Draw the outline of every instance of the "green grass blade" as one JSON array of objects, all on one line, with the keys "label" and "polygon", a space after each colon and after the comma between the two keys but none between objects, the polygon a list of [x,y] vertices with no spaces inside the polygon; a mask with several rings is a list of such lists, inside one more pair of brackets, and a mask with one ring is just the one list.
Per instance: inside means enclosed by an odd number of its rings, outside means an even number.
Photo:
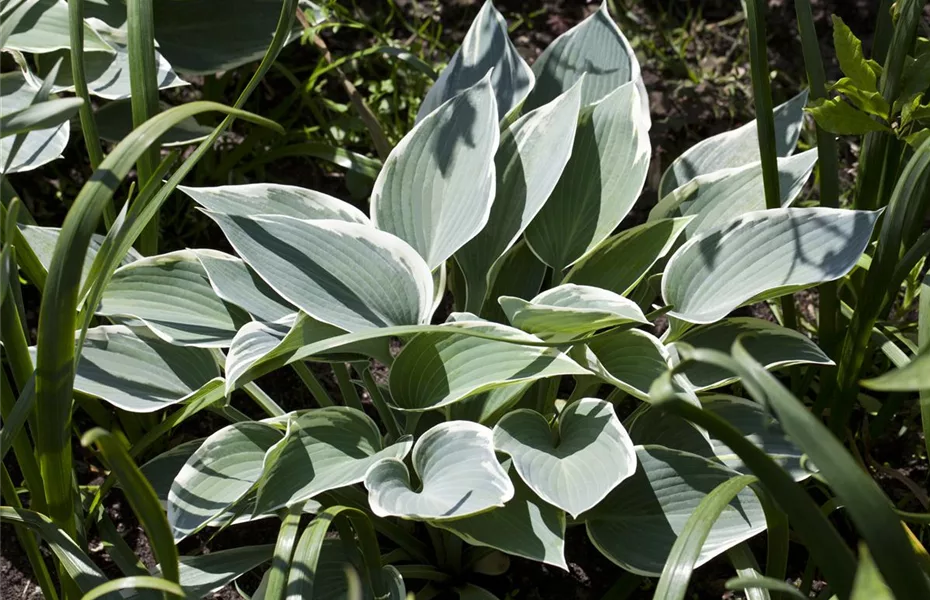
[{"label": "green grass blade", "polygon": [[683,600],[693,571],[707,536],[722,512],[742,490],[758,480],[753,476],[743,475],[731,479],[719,485],[704,498],[688,519],[671,550],[657,585],[654,595],[655,600]]},{"label": "green grass blade", "polygon": [[84,102],[79,98],[62,98],[47,101],[32,105],[22,110],[0,117],[0,138],[28,132],[34,130],[54,127],[68,120],[76,113]]},{"label": "green grass blade", "polygon": [[276,543],[271,567],[267,579],[263,600],[284,600],[292,558],[295,552],[299,530],[299,525],[302,514],[302,504],[291,507],[283,517]]},{"label": "green grass blade", "polygon": [[[771,408],[787,435],[804,450],[845,506],[848,513],[863,537],[876,554],[876,561],[889,585],[900,598],[930,596],[930,584],[919,567],[908,540],[889,500],[870,476],[860,467],[838,439],[833,436],[825,426],[772,375],[763,369],[746,351],[738,340],[734,345],[733,353],[738,365],[738,373],[754,397]],[[830,585],[839,590],[839,582],[829,580]]]},{"label": "green grass blade", "polygon": [[[796,0],[795,5],[801,40],[802,48],[810,89],[810,99],[814,100],[826,98],[826,78],[817,35],[814,25],[810,0]],[[839,208],[839,179],[838,154],[835,136],[817,126],[817,138],[820,202],[821,206]],[[818,332],[821,345],[831,357],[835,352],[839,311],[837,296],[837,285],[834,281],[820,285],[820,302]]]},{"label": "green grass blade", "polygon": [[765,572],[766,576],[776,579],[784,580],[786,576],[789,553],[790,532],[789,521],[787,516],[772,498],[769,492],[764,489],[756,490],[764,509],[767,527],[767,554]]},{"label": "green grass blade", "polygon": [[[705,411],[676,396],[671,384],[671,372],[667,372],[654,383],[650,394],[656,406],[680,416],[705,429],[735,452],[759,479],[792,522],[796,531],[827,578],[839,593],[848,597],[856,568],[855,558],[841,537],[803,488],[762,450],[756,447],[731,425],[714,414]],[[722,358],[712,363],[725,368],[733,362],[729,356],[714,352],[694,351],[694,358],[708,363],[708,356]]]},{"label": "green grass blade", "polygon": [[[764,578],[760,567],[746,541],[726,551],[732,565],[736,571],[738,577],[753,579],[759,579]],[[771,600],[772,597],[767,590],[760,588],[752,588],[746,591],[747,600]]]},{"label": "green grass blade", "polygon": [[[96,170],[103,161],[104,157],[87,85],[84,64],[84,34],[86,26],[84,20],[84,0],[75,0],[67,2],[69,11],[70,55],[72,77],[76,96],[82,100],[79,112],[81,128],[92,170]],[[105,224],[109,227],[115,218],[115,211],[111,200],[104,209]]]},{"label": "green grass blade", "polygon": [[81,600],[93,600],[125,590],[145,589],[159,591],[182,598],[187,598],[186,591],[179,585],[161,578],[150,576],[131,576],[109,581],[84,594]]},{"label": "green grass blade", "polygon": [[102,429],[95,428],[84,435],[81,442],[85,447],[95,444],[119,480],[131,507],[145,530],[164,577],[175,583],[179,582],[178,554],[167,519],[155,492],[151,485],[135,464],[122,444],[116,437]]},{"label": "green grass blade", "polygon": [[[4,400],[0,405],[3,415],[3,427],[0,431],[0,460],[5,458],[7,451],[12,447],[33,409],[35,402],[35,378],[31,378],[20,394],[12,408],[7,411],[7,393],[12,399],[12,393],[4,373],[3,382],[3,388]],[[31,454],[32,449],[26,440],[27,447]],[[21,469],[23,468],[23,463],[18,461]],[[35,473],[38,475],[38,468]]]},{"label": "green grass blade", "polygon": [[44,482],[50,517],[67,532],[73,532],[72,503],[71,448],[69,442],[75,356],[74,336],[81,272],[86,252],[102,211],[139,156],[173,126],[185,119],[206,111],[217,111],[276,128],[275,124],[250,113],[212,102],[195,102],[173,108],[157,116],[136,129],[112,151],[80,191],[66,217],[59,236],[48,272],[44,297],[39,314],[37,361],[37,411],[42,414],[37,433],[37,452]]},{"label": "green grass blade", "polygon": [[296,600],[313,597],[313,578],[312,574],[316,573],[323,542],[334,520],[339,517],[348,518],[357,537],[356,541],[366,566],[366,575],[376,598],[389,598],[386,583],[382,579],[380,555],[376,536],[368,517],[360,510],[343,506],[333,506],[322,511],[304,531],[299,540],[293,556],[292,565],[287,585],[287,600]]},{"label": "green grass blade", "polygon": [[[921,282],[920,291],[918,323],[918,348],[925,352],[930,351],[930,273],[928,273]],[[926,390],[920,393],[920,405],[922,425],[927,451],[927,456],[930,456],[930,390]]]},{"label": "green grass blade", "polygon": [[[26,554],[28,560],[33,570],[33,575],[37,581],[44,596],[49,600],[57,600],[58,595],[38,545],[36,537],[22,525],[16,524],[14,530],[21,547]],[[13,482],[4,464],[0,463],[0,488],[4,499],[15,509],[21,509],[22,507]]]},{"label": "green grass blade", "polygon": [[69,577],[75,582],[82,592],[88,592],[107,581],[106,576],[96,565],[80,548],[70,536],[44,515],[30,510],[16,508],[3,505],[0,509],[0,521],[22,525],[38,535],[47,543]]},{"label": "green grass blade", "polygon": [[[158,87],[154,32],[153,0],[128,0],[126,4],[132,118],[134,127],[138,127],[158,113]],[[138,184],[140,188],[150,181],[158,163],[158,145],[153,145],[140,155],[136,167]],[[139,249],[145,255],[153,255],[158,253],[159,220],[157,211],[147,225],[139,241]]]}]

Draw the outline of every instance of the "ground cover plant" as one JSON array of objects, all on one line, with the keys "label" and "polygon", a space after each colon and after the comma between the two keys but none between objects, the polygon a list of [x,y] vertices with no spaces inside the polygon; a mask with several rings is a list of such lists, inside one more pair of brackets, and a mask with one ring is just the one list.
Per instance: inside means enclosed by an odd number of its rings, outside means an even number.
[{"label": "ground cover plant", "polygon": [[[211,0],[189,0],[171,15],[149,0],[98,2],[27,0],[4,5],[3,45],[16,68],[2,75],[4,180],[2,306],[3,521],[12,525],[45,597],[203,596],[223,587],[249,598],[494,598],[494,581],[519,560],[568,571],[571,535],[624,571],[605,597],[685,598],[695,570],[721,556],[729,561],[726,588],[753,598],[910,598],[930,594],[926,511],[903,510],[871,476],[860,446],[914,407],[925,435],[930,425],[928,372],[930,157],[927,115],[930,57],[919,0],[886,6],[867,60],[854,30],[834,19],[832,45],[844,77],[827,82],[809,2],[795,3],[809,88],[774,106],[761,1],[744,5],[756,120],[694,144],[662,170],[656,201],[640,224],[628,226],[649,177],[653,120],[640,61],[607,2],[553,41],[530,66],[515,49],[506,20],[490,1],[478,7],[460,46],[438,74],[420,58],[393,45],[373,48],[431,79],[412,123],[386,121],[316,34],[347,16],[336,7],[286,0],[258,19],[226,9],[243,39],[232,45],[185,28],[216,7]],[[256,136],[289,135],[275,119],[242,110],[286,44],[302,37],[324,54],[310,79],[334,74],[362,128],[303,149],[343,167],[355,204],[307,187],[263,182],[257,167],[237,171],[219,185],[203,185],[210,172],[261,146],[259,141],[222,155],[215,146],[237,119],[254,124]],[[6,176],[52,162],[65,146],[75,114],[93,169],[58,228],[36,226]],[[204,100],[159,106],[159,89],[183,87],[182,79],[261,60],[232,106]],[[177,197],[207,217],[225,245],[161,251],[159,213]],[[157,567],[146,566],[121,536],[106,508],[121,497],[143,528]],[[841,198],[837,136],[862,136],[854,190]],[[312,400],[286,410],[267,383],[297,381]],[[213,544],[227,531],[275,531],[274,543]],[[792,294],[817,288],[815,317],[799,316]],[[370,138],[376,159],[337,146],[361,136]],[[75,469],[75,456],[88,456],[98,477],[91,482]],[[740,311],[760,302],[772,307],[774,322]],[[90,555],[96,539],[115,568],[105,571]],[[800,202],[816,170],[820,200]],[[204,422],[196,439],[180,441],[177,431]],[[194,119],[209,111],[225,115],[215,128]],[[807,566],[797,579],[787,568],[799,555]],[[248,572],[260,583],[245,590],[235,583]],[[809,114],[817,129],[799,150]],[[927,493],[899,474],[917,501]],[[34,341],[26,313],[38,310]],[[331,369],[336,386],[320,380]]]}]

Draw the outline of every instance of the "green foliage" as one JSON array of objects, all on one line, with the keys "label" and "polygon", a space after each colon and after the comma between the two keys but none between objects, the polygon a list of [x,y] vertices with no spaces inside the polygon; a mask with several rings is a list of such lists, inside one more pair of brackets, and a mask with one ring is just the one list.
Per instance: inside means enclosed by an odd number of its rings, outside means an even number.
[{"label": "green foliage", "polygon": [[[71,54],[70,80],[18,61],[22,71],[3,75],[4,175],[52,161],[68,141],[69,118],[77,109],[95,172],[78,193],[60,229],[17,222],[18,203],[4,204],[2,316],[4,356],[13,379],[2,381],[3,452],[13,449],[22,482],[3,471],[3,520],[15,524],[30,558],[41,564],[35,532],[60,566],[60,596],[97,598],[116,592],[200,597],[271,561],[253,598],[405,598],[407,586],[477,598],[494,597],[469,581],[472,573],[501,573],[510,555],[567,569],[566,528],[580,524],[594,548],[629,574],[659,578],[656,597],[684,598],[694,569],[726,553],[740,575],[730,588],[804,595],[784,582],[790,526],[840,599],[929,591],[911,537],[880,487],[820,419],[819,409],[830,405],[833,430],[845,434],[855,402],[867,389],[926,391],[927,289],[918,278],[930,238],[921,228],[929,207],[930,140],[905,155],[886,208],[795,207],[816,165],[819,150],[798,151],[807,92],[772,107],[758,2],[748,3],[758,119],[694,145],[669,165],[659,184],[660,200],[643,225],[624,226],[646,184],[651,152],[648,98],[636,55],[605,4],[556,40],[530,68],[513,47],[504,17],[487,1],[447,66],[433,79],[431,66],[397,46],[381,45],[334,59],[319,34],[324,27],[362,27],[340,6],[284,2],[270,47],[268,1],[216,9],[213,0],[190,0],[174,14],[148,1],[68,3],[26,0],[5,9],[4,41],[16,54]],[[860,40],[837,18],[833,37],[844,77],[807,108],[823,130],[918,142],[926,130],[926,44],[892,45],[893,54],[913,62],[891,95],[884,84],[895,70],[863,57]],[[324,142],[242,109],[296,31],[323,55],[305,82],[277,64],[309,111],[351,112],[321,95],[330,76],[345,89],[356,126],[332,125]],[[840,351],[808,336],[789,313],[779,323],[732,315],[739,308],[778,298],[793,310],[792,293],[832,282],[832,322],[853,315]],[[182,190],[226,238],[233,255],[206,247],[157,254],[159,210],[188,175]],[[346,168],[346,186],[371,203],[364,209],[313,189],[258,182],[261,166],[294,151]],[[261,56],[263,61],[232,107],[205,100],[164,108],[157,91],[183,84],[180,77],[238,66]],[[179,556],[177,543],[204,531],[230,528],[261,519],[280,519],[276,543]],[[103,509],[117,483],[147,535],[160,566],[148,571],[114,537]],[[319,407],[288,404],[259,387],[290,365]],[[344,69],[374,54],[398,59],[405,69],[380,82],[351,81]],[[71,431],[86,429],[81,440],[106,477],[101,485],[75,486]],[[264,126],[286,141],[255,131],[229,156],[212,150],[235,117]],[[225,424],[201,438],[179,444],[173,429],[207,409]],[[433,87],[403,105],[385,105],[379,87],[400,85],[410,77],[427,78]],[[20,275],[42,293],[36,346],[29,348]],[[87,542],[98,529],[124,576],[109,579],[88,556]],[[846,508],[852,529],[838,530],[808,490]],[[745,542],[770,528],[765,577]],[[174,151],[158,164],[160,145],[201,142],[180,164]],[[211,10],[223,20],[200,40],[178,25],[185,18],[197,32]],[[920,336],[896,319],[920,298]],[[331,366],[340,392],[333,398],[314,372]],[[198,164],[232,173],[221,185],[197,175]],[[128,106],[122,89],[101,90],[98,70],[132,91]],[[105,139],[120,139],[98,162],[97,118]],[[227,115],[215,128],[193,119],[208,110]],[[878,348],[901,368],[884,374],[884,359],[865,361]],[[124,196],[121,184],[135,165],[137,189]],[[348,149],[369,138],[378,159]],[[791,389],[770,371],[791,367]],[[54,590],[44,566],[35,566],[43,589]],[[232,160],[264,147],[239,171]],[[858,561],[844,540],[862,537]],[[94,111],[89,95],[114,102]],[[57,148],[54,156],[33,152],[33,145]],[[270,111],[292,126],[287,108]],[[73,89],[80,100],[49,97]]]}]

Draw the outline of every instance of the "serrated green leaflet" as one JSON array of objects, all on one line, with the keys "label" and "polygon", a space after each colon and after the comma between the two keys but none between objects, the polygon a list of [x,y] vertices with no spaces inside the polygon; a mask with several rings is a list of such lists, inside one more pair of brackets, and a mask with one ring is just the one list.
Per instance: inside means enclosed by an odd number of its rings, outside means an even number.
[{"label": "serrated green leaflet", "polygon": [[370,222],[367,216],[352,205],[324,193],[295,186],[275,184],[245,184],[211,187],[195,187],[179,186],[178,188],[207,210],[228,215],[248,216],[261,215],[283,215],[301,219],[334,219],[363,224]]},{"label": "serrated green leaflet", "polygon": [[290,435],[264,473],[260,482],[255,513],[264,513],[283,506],[292,506],[328,490],[362,482],[370,465],[388,457],[402,460],[412,447],[412,439],[408,436],[389,446],[383,448],[380,433],[374,422],[362,412],[349,407],[327,407],[292,416]]},{"label": "serrated green leaflet", "polygon": [[[752,121],[738,128],[706,139],[687,150],[670,165],[663,175],[659,190],[660,199],[664,197],[696,177],[724,169],[742,166],[760,160],[759,145],[756,122]],[[807,102],[808,92],[804,90],[792,99],[774,109],[777,155],[781,157],[793,154],[803,123],[803,109]]]},{"label": "serrated green leaflet", "polygon": [[502,295],[498,300],[511,325],[544,338],[555,337],[571,337],[618,325],[630,323],[648,324],[649,322],[636,303],[615,293],[595,287],[572,284],[563,284],[541,293],[529,301]]},{"label": "serrated green leaflet", "polygon": [[[585,374],[589,372],[556,348],[548,348],[520,345],[521,341],[540,342],[539,338],[504,325],[476,320],[466,320],[436,331],[421,334],[413,338],[396,358],[389,379],[391,395],[396,406],[404,410],[423,411],[445,406],[477,393],[512,384],[560,375]],[[485,339],[462,333],[462,329],[511,340],[507,342]]]},{"label": "serrated green leaflet", "polygon": [[[736,472],[699,456],[659,446],[641,446],[636,448],[639,465],[635,474],[622,483],[596,507],[582,516],[585,521],[589,537],[602,553],[626,570],[649,576],[657,576],[662,570],[673,546],[690,516],[706,496],[722,483],[740,475]],[[744,489],[726,508],[713,526],[695,565],[700,566],[719,554],[766,529],[761,505],[753,492]]]},{"label": "serrated green leaflet", "polygon": [[640,67],[632,48],[626,38],[618,28],[608,10],[608,2],[603,2],[599,10],[551,43],[533,65],[536,83],[525,104],[525,110],[532,110],[548,102],[571,87],[581,78],[585,77],[582,105],[587,106],[602,99],[619,87],[640,77]]},{"label": "serrated green leaflet", "polygon": [[507,25],[503,17],[494,6],[491,0],[487,0],[473,21],[461,45],[428,92],[418,111],[417,122],[434,112],[441,104],[479,82],[492,68],[491,81],[499,113],[499,120],[503,120],[511,111],[522,103],[534,85],[534,73],[525,62],[509,39]]},{"label": "serrated green leaflet", "polygon": [[559,270],[569,266],[589,252],[607,237],[629,212],[642,191],[650,159],[651,149],[648,135],[649,123],[648,111],[644,109],[640,88],[631,81],[614,90],[596,104],[582,111],[574,139],[572,155],[548,201],[527,229],[526,237],[535,254],[549,266]]},{"label": "serrated green leaflet", "polygon": [[179,251],[173,253],[141,259],[117,270],[104,292],[101,304],[96,311],[99,315],[135,318],[140,320],[162,339],[183,346],[212,347],[228,347],[239,328],[249,320],[245,312],[223,301],[214,290],[207,274],[194,251]]},{"label": "serrated green leaflet", "polygon": [[853,268],[867,245],[879,213],[825,208],[783,208],[748,213],[712,230],[691,238],[669,260],[662,282],[662,294],[666,303],[675,306],[670,315],[692,323],[710,323],[726,316],[729,312],[745,303],[779,295],[842,277]]},{"label": "serrated green leaflet", "polygon": [[372,220],[378,228],[396,235],[411,245],[423,258],[431,270],[435,269],[482,230],[488,221],[496,186],[494,156],[499,140],[497,109],[489,74],[473,86],[446,102],[418,123],[392,150],[376,180],[371,198]]},{"label": "serrated green leaflet", "polygon": [[556,439],[543,415],[529,410],[513,411],[500,420],[494,429],[494,448],[510,455],[517,473],[533,491],[547,502],[564,510],[574,517],[598,504],[611,490],[636,471],[636,454],[629,436],[617,417],[611,404],[595,398],[586,398],[575,402],[565,408],[559,416],[558,434]]},{"label": "serrated green leaflet", "polygon": [[556,185],[571,154],[572,145],[565,141],[574,138],[580,105],[580,83],[549,103],[523,116],[503,131],[495,158],[496,192],[489,219],[482,231],[455,254],[455,259],[462,270],[467,284],[466,309],[474,312],[479,311],[492,281],[492,267],[513,245],[542,208]]},{"label": "serrated green leaflet", "polygon": [[439,424],[428,431],[417,440],[412,453],[412,464],[423,486],[418,492],[412,488],[410,475],[404,463],[396,459],[386,459],[372,466],[365,477],[365,486],[368,490],[371,509],[378,516],[396,516],[409,519],[438,521],[461,518],[505,505],[514,495],[513,484],[495,457],[491,430],[478,424],[464,421],[454,421]]},{"label": "serrated green leaflet", "polygon": [[[695,328],[684,333],[677,341],[699,348],[707,348],[727,352],[736,340],[742,336],[743,343],[754,359],[768,369],[804,364],[832,365],[833,361],[809,338],[798,332],[761,319],[746,317],[734,317],[708,325]],[[683,371],[694,386],[700,390],[705,390],[724,386],[737,380],[731,372],[703,363],[690,365]]]},{"label": "serrated green leaflet", "polygon": [[336,220],[302,220],[281,215],[245,216],[208,213],[220,226],[239,255],[282,297],[314,318],[351,332],[374,328],[423,323],[428,320],[433,300],[433,283],[429,268],[415,250],[399,238],[366,225]]}]

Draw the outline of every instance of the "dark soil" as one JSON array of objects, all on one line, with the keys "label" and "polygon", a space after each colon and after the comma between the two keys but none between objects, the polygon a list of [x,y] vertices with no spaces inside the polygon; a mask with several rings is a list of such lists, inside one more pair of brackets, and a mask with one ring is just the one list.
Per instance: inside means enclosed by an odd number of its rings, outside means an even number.
[{"label": "dark soil", "polygon": [[[685,0],[654,2],[612,1],[614,13],[639,54],[652,112],[652,164],[644,196],[623,226],[641,223],[655,201],[659,179],[667,164],[695,142],[753,119],[745,29],[736,0]],[[582,527],[571,527],[566,542],[570,572],[515,558],[504,577],[479,577],[475,582],[503,598],[586,600],[600,599],[623,573],[587,541]],[[39,223],[58,226],[89,171],[81,143],[71,143],[63,159],[46,168],[11,178]],[[497,0],[496,5],[511,22],[521,21],[511,36],[520,51],[531,63],[550,42],[596,9],[597,3],[574,0]],[[903,435],[873,439],[871,448],[864,448],[876,462],[880,481],[895,499],[908,502],[913,510],[927,510],[920,496],[900,478],[926,483],[927,463],[912,454],[919,442],[913,428]],[[793,4],[790,0],[769,0],[768,26],[770,67],[777,72],[773,85],[776,102],[788,99],[803,85],[804,74]],[[840,15],[863,40],[868,57],[876,15],[875,0],[813,0],[823,57],[832,57],[830,14]],[[163,232],[167,250],[184,247],[206,246],[229,250],[222,234],[198,221],[186,202],[178,200],[166,205]],[[346,198],[345,177],[323,168],[312,158],[284,158],[266,166],[265,180],[300,185]],[[395,0],[408,15],[439,20],[443,26],[443,41],[449,49],[457,47],[480,3],[475,0],[423,2]],[[41,598],[11,526],[0,526],[0,587],[4,598]],[[148,543],[118,490],[108,496],[107,511],[123,537],[148,567],[155,564]],[[258,383],[288,411],[313,406],[312,398],[292,371],[284,369],[260,379]],[[272,543],[277,535],[277,520],[268,520],[228,529],[208,541],[211,551],[248,544]],[[723,556],[699,570],[688,594],[690,598],[738,598],[723,587],[733,571]],[[223,419],[204,413],[178,429],[175,443],[206,436],[225,424]],[[323,36],[335,56],[345,55],[369,43],[349,30]],[[291,66],[317,60],[316,52],[293,43],[282,55],[281,61]],[[109,575],[119,575],[100,544],[91,540],[92,557]],[[846,166],[845,189],[851,185],[857,149],[847,145],[840,160]],[[202,552],[209,536],[204,533],[182,543],[182,553]],[[796,578],[804,569],[805,552],[792,551],[789,573]],[[811,319],[817,296],[808,293],[797,297],[800,310]],[[92,479],[84,449],[75,448],[75,460],[87,483]],[[274,84],[261,89],[261,104],[273,107],[279,95]],[[338,388],[324,365],[315,367],[327,390],[338,395]],[[238,581],[247,592],[256,589],[261,575],[252,572]],[[252,402],[235,397],[234,405],[251,416],[259,416]],[[633,598],[651,598],[654,582],[645,579]],[[669,35],[690,37],[679,57]],[[904,427],[914,415],[896,417],[886,431]],[[749,314],[772,320],[771,312],[765,306],[753,307]],[[240,598],[230,585],[213,597]],[[235,130],[223,142],[232,146],[245,134]],[[764,535],[751,542],[760,555],[764,552]],[[836,79],[837,66],[828,58],[828,79]],[[27,289],[29,304],[37,307],[38,296]],[[372,2],[358,2],[363,12]],[[11,473],[16,464],[7,459]],[[197,88],[183,93],[200,94]],[[34,325],[36,314],[28,315]]]}]

